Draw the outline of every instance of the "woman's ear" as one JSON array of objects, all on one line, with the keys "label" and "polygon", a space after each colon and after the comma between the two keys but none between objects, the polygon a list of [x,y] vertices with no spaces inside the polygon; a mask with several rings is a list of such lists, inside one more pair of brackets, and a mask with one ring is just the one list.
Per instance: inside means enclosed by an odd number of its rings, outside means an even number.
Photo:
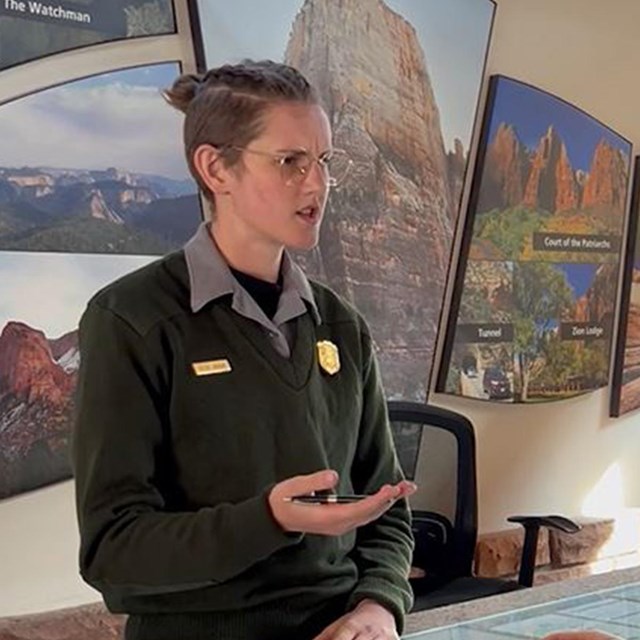
[{"label": "woman's ear", "polygon": [[223,195],[229,192],[229,182],[231,175],[230,171],[224,164],[221,153],[219,149],[209,144],[202,144],[195,149],[193,156],[193,161],[194,167],[202,180],[213,194],[218,195]]}]

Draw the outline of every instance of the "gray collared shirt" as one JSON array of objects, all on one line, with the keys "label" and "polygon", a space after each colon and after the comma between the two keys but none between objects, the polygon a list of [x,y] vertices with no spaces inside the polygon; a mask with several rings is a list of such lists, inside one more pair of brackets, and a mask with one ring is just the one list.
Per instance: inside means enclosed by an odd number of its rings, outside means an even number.
[{"label": "gray collared shirt", "polygon": [[200,225],[196,233],[187,243],[184,248],[190,283],[190,299],[192,312],[197,312],[209,302],[227,294],[232,294],[232,309],[241,315],[258,323],[264,328],[277,352],[285,358],[290,357],[294,337],[291,320],[310,311],[316,324],[320,324],[321,318],[309,283],[303,272],[291,259],[285,250],[283,257],[282,268],[283,288],[274,318],[270,320],[251,296],[234,277],[209,232],[209,224],[205,222]]}]

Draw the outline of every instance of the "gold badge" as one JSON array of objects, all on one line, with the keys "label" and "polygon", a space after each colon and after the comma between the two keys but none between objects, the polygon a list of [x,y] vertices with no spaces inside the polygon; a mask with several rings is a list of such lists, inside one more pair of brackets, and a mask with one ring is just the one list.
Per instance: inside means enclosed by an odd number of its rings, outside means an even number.
[{"label": "gold badge", "polygon": [[316,345],[319,363],[321,368],[330,375],[333,375],[340,370],[340,365],[339,352],[337,347],[333,342],[326,340],[318,341]]},{"label": "gold badge", "polygon": [[192,363],[193,370],[196,376],[205,376],[226,373],[232,370],[230,363],[227,359],[218,359],[218,360],[195,362]]}]

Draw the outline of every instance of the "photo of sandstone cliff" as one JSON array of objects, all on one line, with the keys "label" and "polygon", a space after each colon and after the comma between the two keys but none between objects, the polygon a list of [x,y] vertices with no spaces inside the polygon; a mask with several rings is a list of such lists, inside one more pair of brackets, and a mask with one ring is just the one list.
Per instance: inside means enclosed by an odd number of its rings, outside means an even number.
[{"label": "photo of sandstone cliff", "polygon": [[356,305],[369,323],[375,341],[387,397],[424,400],[427,394],[445,286],[451,261],[451,249],[494,8],[492,1],[468,0],[279,0],[277,16],[262,0],[240,0],[231,5],[221,0],[204,0],[198,3],[207,68],[245,58],[282,60],[299,68],[318,90],[332,126],[334,146],[346,150],[354,163],[348,180],[331,194],[317,249],[297,258],[310,276],[324,282]]},{"label": "photo of sandstone cliff", "polygon": [[[48,19],[49,8],[66,9],[60,4],[37,0],[22,2],[23,11],[16,9],[22,3],[4,0],[0,4],[0,70],[57,53],[117,39],[175,33],[175,22],[172,0],[84,0],[74,0],[73,5],[68,5],[69,13],[58,12]],[[89,22],[84,22],[87,18],[77,14],[89,15]]]},{"label": "photo of sandstone cliff", "polygon": [[[469,260],[543,260],[553,262],[618,262],[626,203],[631,144],[589,116],[555,97],[507,78],[498,78],[487,133],[488,140],[478,180],[473,232]],[[545,247],[535,246],[535,234],[591,236],[608,239],[611,251],[584,250],[584,242],[565,248],[561,242]]]},{"label": "photo of sandstone cliff", "polygon": [[181,247],[197,228],[202,216],[197,186],[188,173],[182,148],[180,115],[168,106],[161,97],[160,90],[170,85],[180,71],[178,63],[167,63],[116,71],[76,81],[26,96],[0,106],[0,240],[0,250],[90,253],[112,253],[161,255]]},{"label": "photo of sandstone cliff", "polygon": [[98,289],[120,276],[149,262],[150,258],[127,256],[97,256],[60,254],[0,252],[0,280],[3,284],[3,294],[0,298],[0,500],[71,477],[69,444],[74,406],[73,399],[79,362],[77,324],[88,300]]},{"label": "photo of sandstone cliff", "polygon": [[[553,96],[511,79],[498,76],[492,78],[479,159],[474,179],[467,227],[468,247],[455,304],[457,315],[448,334],[440,386],[443,391],[474,398],[537,402],[564,399],[608,385],[608,378],[631,151],[629,143],[593,118]],[[497,322],[508,328],[512,340],[494,346],[468,338]],[[494,395],[484,373],[491,367],[496,369],[488,376],[494,387]],[[505,264],[511,265],[509,287],[504,274]],[[475,385],[469,380],[470,362]]]}]

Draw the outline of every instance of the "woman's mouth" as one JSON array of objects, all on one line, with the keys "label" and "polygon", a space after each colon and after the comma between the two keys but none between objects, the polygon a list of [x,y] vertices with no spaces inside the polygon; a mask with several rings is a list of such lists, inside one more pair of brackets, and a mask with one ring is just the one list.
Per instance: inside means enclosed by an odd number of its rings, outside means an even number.
[{"label": "woman's mouth", "polygon": [[308,224],[316,224],[320,219],[320,211],[318,207],[310,206],[296,211],[296,214],[301,218]]}]

